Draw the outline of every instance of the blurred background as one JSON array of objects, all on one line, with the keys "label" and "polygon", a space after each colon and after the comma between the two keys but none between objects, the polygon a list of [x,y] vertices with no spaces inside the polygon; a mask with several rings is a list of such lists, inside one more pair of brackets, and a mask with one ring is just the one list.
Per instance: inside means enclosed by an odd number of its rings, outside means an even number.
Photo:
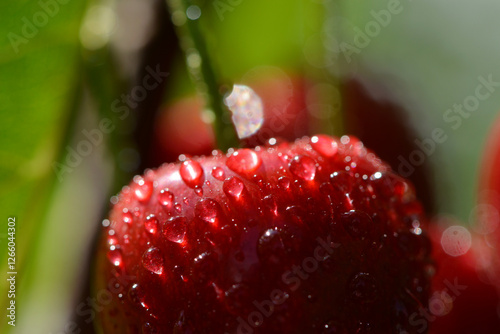
[{"label": "blurred background", "polygon": [[[204,112],[203,91],[210,91],[210,84],[198,81],[200,62],[210,62],[223,95],[236,83],[246,84],[263,98],[266,115],[263,129],[241,145],[259,145],[275,135],[290,139],[322,132],[333,135],[354,134],[414,184],[429,216],[471,227],[481,206],[480,180],[485,155],[495,153],[484,149],[500,107],[500,26],[498,1],[399,0],[350,1],[334,0],[202,0],[182,1],[130,0],[53,0],[0,2],[0,203],[2,218],[0,265],[2,278],[7,272],[7,218],[16,217],[16,327],[8,326],[4,315],[0,327],[1,333],[91,333],[93,313],[99,311],[88,288],[93,243],[99,227],[111,205],[110,198],[136,174],[177,158],[179,154],[201,155],[212,151],[215,135],[207,123],[211,114]],[[194,23],[207,52],[196,50],[185,28]],[[0,281],[2,311],[9,305],[7,280]],[[498,226],[498,211],[487,211],[491,216],[489,234]]]}]

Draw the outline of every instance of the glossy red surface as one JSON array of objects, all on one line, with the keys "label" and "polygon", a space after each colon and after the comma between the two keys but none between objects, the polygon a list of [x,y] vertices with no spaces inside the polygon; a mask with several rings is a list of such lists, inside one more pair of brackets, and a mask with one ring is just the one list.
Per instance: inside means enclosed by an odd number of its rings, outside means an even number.
[{"label": "glossy red surface", "polygon": [[212,156],[196,158],[150,170],[123,189],[109,216],[109,226],[103,227],[96,265],[95,291],[108,291],[112,298],[99,315],[98,325],[107,333],[398,333],[416,333],[419,328],[409,323],[409,316],[428,301],[429,296],[431,265],[429,240],[426,236],[426,223],[412,186],[396,175],[358,140],[345,136],[340,139],[321,136],[252,149],[241,149],[229,154],[218,152]]}]

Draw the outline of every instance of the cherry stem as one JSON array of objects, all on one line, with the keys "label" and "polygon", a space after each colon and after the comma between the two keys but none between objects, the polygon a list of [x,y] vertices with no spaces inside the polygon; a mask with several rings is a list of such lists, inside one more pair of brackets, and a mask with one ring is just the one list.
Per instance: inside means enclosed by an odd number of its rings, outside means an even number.
[{"label": "cherry stem", "polygon": [[[184,50],[188,69],[196,86],[198,93],[202,95],[204,99],[206,109],[204,113],[211,122],[213,127],[216,143],[218,148],[224,151],[231,147],[238,146],[239,142],[236,135],[235,129],[231,121],[230,113],[223,103],[223,96],[221,92],[221,81],[214,68],[200,27],[200,19],[201,11],[199,7],[194,4],[192,0],[167,0],[174,24],[177,26],[181,44]],[[188,15],[188,9],[194,14]]]}]

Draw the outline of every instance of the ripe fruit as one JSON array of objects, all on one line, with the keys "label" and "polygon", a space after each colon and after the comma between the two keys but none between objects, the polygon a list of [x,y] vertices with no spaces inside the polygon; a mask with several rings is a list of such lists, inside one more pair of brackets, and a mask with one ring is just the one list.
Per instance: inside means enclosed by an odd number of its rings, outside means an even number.
[{"label": "ripe fruit", "polygon": [[176,164],[169,164],[139,176],[115,198],[109,220],[105,220],[97,256],[95,279],[95,293],[110,296],[104,310],[98,314],[98,325],[107,333],[335,333],[417,333],[417,328],[409,323],[409,316],[428,301],[431,270],[430,249],[421,207],[415,198],[413,187],[390,171],[388,167],[356,139],[344,136],[340,140],[320,135],[315,137],[223,154],[217,151],[213,156],[189,159]]},{"label": "ripe fruit", "polygon": [[433,226],[429,233],[433,247],[433,256],[436,261],[437,272],[432,281],[432,293],[427,310],[421,310],[418,316],[414,317],[413,321],[418,324],[419,329],[430,327],[429,333],[433,334],[450,333],[460,334],[479,333],[500,333],[500,318],[498,312],[500,299],[495,287],[487,282],[487,274],[485,264],[489,262],[487,246],[475,235],[460,226]]}]

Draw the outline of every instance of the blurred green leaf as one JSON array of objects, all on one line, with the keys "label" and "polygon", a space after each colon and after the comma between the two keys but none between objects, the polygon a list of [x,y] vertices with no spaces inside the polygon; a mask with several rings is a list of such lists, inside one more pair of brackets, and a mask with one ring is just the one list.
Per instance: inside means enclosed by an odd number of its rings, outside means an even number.
[{"label": "blurred green leaf", "polygon": [[[56,174],[51,165],[60,158],[66,136],[69,122],[76,98],[77,84],[80,80],[80,64],[78,35],[80,19],[85,2],[81,1],[9,1],[0,3],[0,51],[0,185],[0,211],[6,215],[16,216],[17,238],[17,260],[18,286],[28,259],[28,251],[36,243],[35,239],[40,227]],[[1,245],[0,260],[2,272],[6,272],[6,227],[0,234]],[[2,279],[1,286],[3,292],[7,282]],[[1,226],[6,226],[7,216],[0,218],[6,222]],[[5,301],[6,294],[2,294],[2,306]]]}]

